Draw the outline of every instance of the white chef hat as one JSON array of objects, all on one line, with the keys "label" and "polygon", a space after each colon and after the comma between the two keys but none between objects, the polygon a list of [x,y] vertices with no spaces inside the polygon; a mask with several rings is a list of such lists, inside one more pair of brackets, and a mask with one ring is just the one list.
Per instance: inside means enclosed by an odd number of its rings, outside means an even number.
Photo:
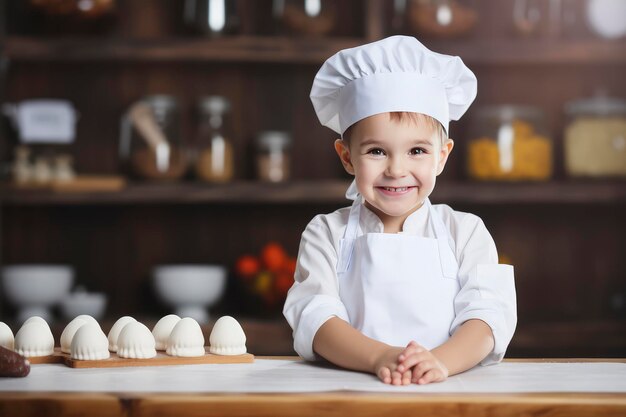
[{"label": "white chef hat", "polygon": [[441,123],[447,133],[449,120],[458,120],[465,112],[476,97],[477,83],[475,75],[467,68],[459,57],[440,54],[431,51],[412,36],[393,36],[372,43],[340,51],[328,59],[322,66],[315,77],[310,95],[314,107],[321,124],[342,135],[353,124],[367,117],[384,112],[414,112],[429,115]]}]

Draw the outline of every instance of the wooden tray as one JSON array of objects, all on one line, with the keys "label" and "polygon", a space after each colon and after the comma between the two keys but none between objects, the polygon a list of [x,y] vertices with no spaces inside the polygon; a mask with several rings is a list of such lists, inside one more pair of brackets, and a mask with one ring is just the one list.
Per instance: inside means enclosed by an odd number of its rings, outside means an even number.
[{"label": "wooden tray", "polygon": [[69,357],[69,355],[61,352],[61,347],[56,347],[53,355],[45,356],[31,357],[27,358],[30,364],[46,364],[63,363],[66,356]]},{"label": "wooden tray", "polygon": [[98,360],[80,360],[72,359],[69,354],[62,353],[60,348],[56,348],[53,355],[41,357],[33,357],[29,358],[30,364],[40,364],[61,363],[73,368],[98,368],[121,367],[154,366],[188,365],[195,364],[221,364],[244,363],[254,363],[254,355],[248,353],[240,355],[217,355],[209,353],[209,348],[205,347],[206,354],[199,357],[176,357],[168,355],[161,351],[157,351],[157,356],[149,359],[130,359],[118,357],[116,353],[112,353],[108,359]]}]

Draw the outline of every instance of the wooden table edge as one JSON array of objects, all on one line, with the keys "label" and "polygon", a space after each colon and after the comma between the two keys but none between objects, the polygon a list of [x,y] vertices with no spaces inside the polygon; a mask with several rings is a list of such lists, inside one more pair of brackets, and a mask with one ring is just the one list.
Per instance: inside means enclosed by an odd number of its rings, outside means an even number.
[{"label": "wooden table edge", "polygon": [[[6,392],[0,392],[0,415],[40,416],[49,411],[56,415],[68,415],[87,414],[97,416],[120,416],[139,417],[156,415],[165,416],[177,416],[183,413],[190,416],[209,416],[270,415],[278,417],[313,416],[321,415],[340,416],[354,414],[389,414],[403,416],[430,414],[445,416],[483,416],[496,415],[504,417],[517,415],[540,416],[551,410],[557,414],[575,417],[592,415],[617,417],[626,415],[626,393],[585,392],[499,393],[465,393],[461,394],[439,393],[406,393],[350,391],[317,392],[307,393],[169,393],[61,392]],[[594,358],[556,359],[511,359],[506,362],[609,362],[626,363],[623,358],[599,359]],[[283,360],[302,360],[296,357],[261,356],[256,359]]]},{"label": "wooden table edge", "polygon": [[0,415],[25,416],[56,415],[60,416],[87,415],[98,417],[190,416],[215,416],[270,415],[278,417],[369,415],[417,416],[421,415],[455,416],[489,416],[510,417],[522,415],[533,416],[551,415],[617,417],[626,416],[626,395],[606,393],[564,393],[471,395],[388,393],[345,392],[277,394],[150,394],[130,393],[126,394],[56,393],[43,393],[0,393]]}]

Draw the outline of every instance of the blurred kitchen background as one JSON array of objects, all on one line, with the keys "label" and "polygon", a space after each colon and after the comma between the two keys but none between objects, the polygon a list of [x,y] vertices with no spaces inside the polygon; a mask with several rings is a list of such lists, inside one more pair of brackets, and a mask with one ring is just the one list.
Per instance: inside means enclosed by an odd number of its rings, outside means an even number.
[{"label": "blurred kitchen background", "polygon": [[339,50],[395,34],[411,34],[436,51],[460,56],[479,78],[479,96],[470,110],[450,131],[457,144],[431,201],[480,215],[496,240],[501,262],[515,264],[519,323],[508,353],[512,357],[626,357],[626,0],[609,0],[0,0],[0,175],[0,265],[2,269],[0,319],[16,328],[26,316],[44,314],[57,334],[74,315],[87,312],[99,319],[105,332],[121,315],[134,315],[148,324],[173,311],[199,318],[208,334],[212,322],[224,313],[237,317],[247,334],[249,351],[256,354],[293,354],[290,329],[282,317],[281,306],[290,285],[301,232],[312,217],[350,204],[343,196],[349,182],[333,150],[333,133],[319,125],[308,97],[314,75],[324,60]]}]

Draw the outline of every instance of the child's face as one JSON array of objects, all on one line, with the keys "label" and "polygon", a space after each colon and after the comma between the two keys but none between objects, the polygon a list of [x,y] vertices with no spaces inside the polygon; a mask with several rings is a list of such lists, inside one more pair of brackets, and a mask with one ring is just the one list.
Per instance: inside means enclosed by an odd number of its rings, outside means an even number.
[{"label": "child's face", "polygon": [[382,113],[362,120],[353,126],[349,146],[342,140],[335,141],[335,148],[347,172],[355,176],[357,188],[366,201],[366,205],[380,217],[384,224],[399,217],[403,217],[402,221],[421,206],[434,189],[437,176],[442,172],[454,143],[449,139],[442,145],[441,140],[426,123],[399,122],[390,120],[390,113]]}]

